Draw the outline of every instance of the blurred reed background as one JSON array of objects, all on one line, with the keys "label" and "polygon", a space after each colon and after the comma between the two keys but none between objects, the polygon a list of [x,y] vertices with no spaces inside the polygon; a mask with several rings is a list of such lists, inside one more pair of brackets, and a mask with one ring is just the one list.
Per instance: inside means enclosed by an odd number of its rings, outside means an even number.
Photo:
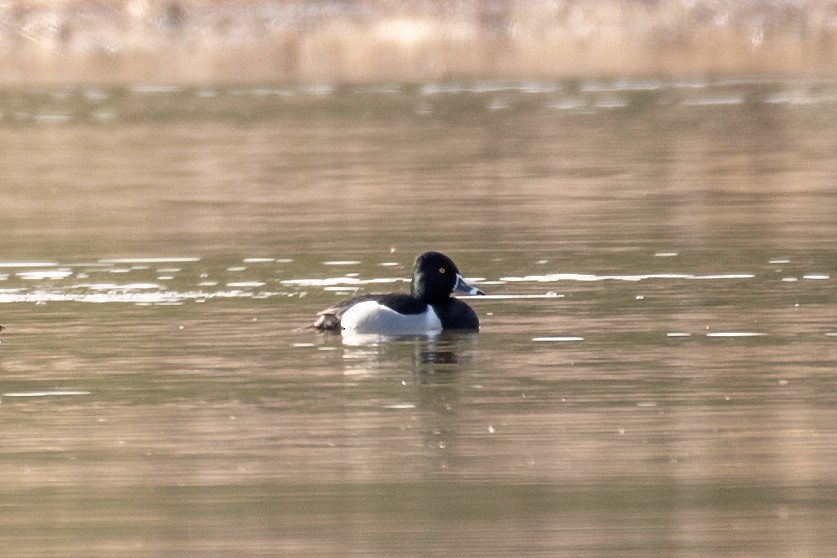
[{"label": "blurred reed background", "polygon": [[539,79],[612,75],[718,75],[723,74],[820,75],[832,73],[837,65],[837,0],[599,0],[397,0],[29,0],[0,2],[0,84],[165,82],[174,83],[256,82],[260,81],[341,82],[417,81],[470,78]]}]

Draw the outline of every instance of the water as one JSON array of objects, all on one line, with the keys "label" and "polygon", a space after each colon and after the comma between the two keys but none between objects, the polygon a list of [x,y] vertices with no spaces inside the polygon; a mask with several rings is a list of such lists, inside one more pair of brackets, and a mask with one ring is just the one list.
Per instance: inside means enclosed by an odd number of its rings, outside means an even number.
[{"label": "water", "polygon": [[[837,502],[837,326],[833,299],[837,118],[834,81],[705,81],[430,84],[373,88],[323,87],[71,89],[6,91],[2,107],[0,303],[0,444],[0,537],[9,556],[287,555],[744,556],[825,556],[837,550],[833,516]],[[484,325],[480,334],[353,344],[301,330],[319,309],[356,292],[406,289],[412,258],[427,248],[451,254],[468,280],[490,294],[469,299]]]}]

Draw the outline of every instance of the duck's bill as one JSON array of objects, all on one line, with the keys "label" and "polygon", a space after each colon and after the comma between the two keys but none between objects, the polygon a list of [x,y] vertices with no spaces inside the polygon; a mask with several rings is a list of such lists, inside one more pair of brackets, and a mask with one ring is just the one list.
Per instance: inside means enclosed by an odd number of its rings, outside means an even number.
[{"label": "duck's bill", "polygon": [[457,281],[454,286],[454,290],[457,291],[472,295],[485,295],[485,293],[478,289],[467,284],[461,276],[457,275]]}]

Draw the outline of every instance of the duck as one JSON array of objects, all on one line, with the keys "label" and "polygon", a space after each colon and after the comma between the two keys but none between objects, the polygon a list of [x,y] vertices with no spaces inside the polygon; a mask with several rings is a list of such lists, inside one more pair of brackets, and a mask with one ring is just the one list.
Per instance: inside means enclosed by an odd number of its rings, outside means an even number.
[{"label": "duck", "polygon": [[312,328],[322,332],[339,332],[345,335],[407,336],[436,334],[446,330],[479,331],[479,320],[475,311],[466,303],[451,296],[455,290],[471,295],[486,295],[482,291],[466,283],[454,262],[446,255],[430,250],[417,256],[413,268],[410,293],[366,294],[347,299],[318,313],[318,317]]}]

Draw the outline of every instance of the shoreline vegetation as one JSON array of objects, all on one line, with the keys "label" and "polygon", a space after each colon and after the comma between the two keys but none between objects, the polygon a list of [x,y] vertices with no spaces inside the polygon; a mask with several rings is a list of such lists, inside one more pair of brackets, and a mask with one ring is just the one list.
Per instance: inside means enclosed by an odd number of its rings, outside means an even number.
[{"label": "shoreline vegetation", "polygon": [[451,0],[443,2],[428,0],[240,0],[31,0],[0,3],[0,85],[159,83],[190,84],[286,81],[300,83],[435,81],[471,79],[562,79],[575,77],[673,75],[782,75],[831,76],[837,69],[837,0],[770,0],[742,2],[737,0],[603,0],[595,3],[582,0]]}]

